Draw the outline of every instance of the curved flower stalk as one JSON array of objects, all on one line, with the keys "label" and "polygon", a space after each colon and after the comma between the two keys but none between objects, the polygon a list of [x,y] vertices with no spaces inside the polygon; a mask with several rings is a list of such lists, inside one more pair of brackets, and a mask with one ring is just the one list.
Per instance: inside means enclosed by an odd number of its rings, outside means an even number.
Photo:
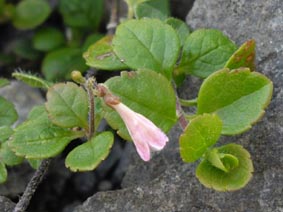
[{"label": "curved flower stalk", "polygon": [[132,110],[124,104],[120,102],[118,98],[114,96],[102,85],[98,85],[100,92],[101,96],[103,97],[106,104],[116,110],[124,122],[133,141],[135,145],[137,151],[141,158],[145,161],[150,161],[151,151],[159,151],[163,149],[168,141],[169,140],[165,133],[160,129],[151,121],[142,115]]}]

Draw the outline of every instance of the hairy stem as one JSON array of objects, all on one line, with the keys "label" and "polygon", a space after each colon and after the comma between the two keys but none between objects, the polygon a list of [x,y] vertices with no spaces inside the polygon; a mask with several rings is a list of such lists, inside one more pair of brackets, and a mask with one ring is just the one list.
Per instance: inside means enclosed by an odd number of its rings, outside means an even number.
[{"label": "hairy stem", "polygon": [[176,106],[177,114],[179,118],[179,124],[184,131],[186,127],[188,125],[188,121],[187,120],[184,112],[181,106],[180,100],[178,96],[176,85],[177,84],[173,83],[174,91],[175,89],[176,102]]},{"label": "hairy stem", "polygon": [[90,140],[94,134],[95,130],[95,102],[94,97],[93,86],[95,82],[94,77],[93,79],[92,77],[87,80],[85,88],[86,88],[88,96],[89,107],[88,118],[88,127],[89,125],[88,132],[88,140]]},{"label": "hairy stem", "polygon": [[50,165],[51,159],[46,159],[42,161],[39,167],[36,171],[31,179],[28,184],[24,192],[19,201],[16,205],[13,211],[14,212],[22,212],[26,211],[31,199],[35,192],[38,186],[41,182]]}]

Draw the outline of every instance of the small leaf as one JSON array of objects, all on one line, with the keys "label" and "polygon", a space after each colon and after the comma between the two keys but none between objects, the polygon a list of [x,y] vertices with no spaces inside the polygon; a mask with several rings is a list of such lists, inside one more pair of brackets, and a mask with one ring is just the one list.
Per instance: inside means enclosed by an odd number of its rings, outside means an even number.
[{"label": "small leaf", "polygon": [[230,154],[227,154],[219,153],[217,148],[214,148],[207,153],[206,159],[215,167],[225,172],[229,172],[231,170],[235,168],[239,165],[239,160],[234,156]]},{"label": "small leaf", "polygon": [[55,28],[49,27],[45,28],[43,28],[36,32],[32,40],[33,46],[37,50],[46,52],[51,51],[63,45],[65,41],[65,39],[63,33],[59,30]]},{"label": "small leaf", "polygon": [[98,41],[104,37],[104,35],[103,34],[96,33],[88,35],[84,42],[82,46],[83,51],[87,51],[87,49],[88,49],[90,45],[94,44]]},{"label": "small leaf", "polygon": [[196,117],[192,120],[186,128],[183,134],[181,135],[179,140],[180,144],[180,153],[182,158],[184,162],[193,162],[197,160],[202,157],[204,153],[208,150],[208,148],[215,144],[218,140],[220,136],[222,127],[222,123],[218,116],[214,114],[205,114]]},{"label": "small leaf", "polygon": [[139,19],[147,17],[148,18],[154,18],[162,20],[164,20],[168,17],[170,13],[169,6],[169,1],[167,0],[156,0],[152,1],[146,1],[138,4],[135,8],[135,16]]},{"label": "small leaf", "polygon": [[82,88],[71,82],[66,83],[59,83],[49,88],[47,95],[46,109],[47,109],[50,119],[51,117],[52,122],[59,126],[68,128],[77,127],[81,127],[87,129],[88,127],[88,99],[86,91]]},{"label": "small leaf", "polygon": [[4,78],[0,78],[0,88],[10,84],[9,80]]},{"label": "small leaf", "polygon": [[15,14],[12,19],[13,21],[14,26],[19,29],[31,29],[43,23],[47,18],[51,12],[51,9],[49,5],[46,1],[42,0],[22,0],[16,7]]},{"label": "small leaf", "polygon": [[224,171],[214,166],[206,159],[201,162],[198,166],[196,171],[196,175],[202,184],[209,188],[212,188],[218,191],[231,191],[239,189],[244,187],[248,183],[252,176],[253,168],[252,162],[250,158],[250,154],[242,146],[234,144],[229,144],[216,149],[219,153],[228,154],[236,157],[238,161],[238,165],[234,167],[227,172]]},{"label": "small leaf", "polygon": [[15,109],[13,104],[12,103],[8,101],[4,98],[0,96],[0,126],[7,125],[11,125],[18,119],[18,115]]},{"label": "small leaf", "polygon": [[32,43],[31,40],[24,38],[18,38],[13,44],[13,49],[12,49],[15,54],[20,57],[25,59],[32,60],[37,60],[40,56],[40,52],[36,50],[32,47]]},{"label": "small leaf", "polygon": [[139,20],[133,20],[127,21],[118,26],[115,37],[113,39],[113,43],[114,51],[121,60],[131,68],[134,69],[147,68],[155,71],[161,73],[169,79],[172,74],[173,68],[177,60],[179,55],[180,45],[179,39],[176,33],[171,26],[164,23],[159,20],[153,19],[143,19]]},{"label": "small leaf", "polygon": [[198,77],[205,78],[214,72],[224,67],[226,62],[237,49],[236,45],[227,37],[220,31],[213,29],[199,29],[190,34],[186,40],[183,49],[182,57],[177,69],[181,72],[194,75]]},{"label": "small leaf", "polygon": [[113,51],[113,48],[111,44],[112,42],[112,37],[114,37],[109,35],[104,37],[94,44],[89,47],[87,51],[83,54],[84,59],[86,60],[86,64],[90,66],[98,69],[107,70],[120,70],[127,69],[127,65],[121,62],[121,60],[117,57]]},{"label": "small leaf", "polygon": [[101,19],[103,14],[103,0],[84,0],[82,4],[82,0],[60,0],[59,3],[59,10],[63,17],[64,21],[65,24],[72,27],[79,28],[85,28],[94,30],[98,28]]},{"label": "small leaf", "polygon": [[4,163],[9,166],[13,166],[22,163],[23,159],[22,157],[16,156],[14,152],[12,151],[8,145],[8,142],[5,142],[0,145],[0,161]]},{"label": "small leaf", "polygon": [[83,72],[89,68],[85,65],[85,61],[82,57],[82,53],[81,49],[77,48],[72,48],[68,47],[70,48],[64,48],[49,52],[45,57],[43,61],[41,69],[47,81],[53,81],[65,79],[70,79],[71,77],[71,72],[74,70],[79,70]]},{"label": "small leaf", "polygon": [[[84,132],[80,131],[74,131],[56,126],[48,119],[48,115],[43,105],[32,110],[28,120],[23,123],[17,127],[11,141],[9,141],[9,145],[13,151],[15,151],[17,155],[24,156],[29,159],[42,159],[56,156],[64,150],[68,143],[77,138],[84,136]],[[39,117],[35,115],[42,111]]]},{"label": "small leaf", "polygon": [[0,161],[0,184],[5,182],[7,179],[7,170],[5,166],[5,164]]},{"label": "small leaf", "polygon": [[95,136],[89,141],[77,147],[71,151],[68,155],[66,159],[66,167],[70,168],[73,171],[90,171],[95,169],[108,155],[113,144],[114,140],[113,134],[110,132],[104,132]]},{"label": "small leaf", "polygon": [[247,41],[233,54],[227,62],[225,66],[226,67],[232,70],[233,69],[241,68],[242,67],[246,67],[250,68],[251,71],[255,71],[255,40],[250,40],[248,41]]},{"label": "small leaf", "polygon": [[262,116],[266,107],[269,103],[272,95],[273,86],[271,81],[266,77],[260,73],[252,72],[246,68],[229,71],[229,69],[220,70],[211,75],[204,81],[199,90],[197,112],[198,114],[209,113],[215,113],[222,119],[223,123],[222,134],[229,135],[239,134],[251,128],[251,125],[258,121]]},{"label": "small leaf", "polygon": [[[122,72],[120,76],[111,78],[105,82],[106,86],[116,95],[120,98],[123,103],[136,112],[141,114],[150,119],[153,123],[167,133],[177,121],[176,112],[176,103],[175,94],[170,82],[162,75],[150,70],[140,70],[136,72]],[[117,112],[105,105],[105,118],[112,128],[117,129],[120,136],[127,140],[131,140],[124,123]]]},{"label": "small leaf", "polygon": [[11,75],[14,77],[18,80],[20,80],[27,84],[28,85],[32,87],[48,89],[52,84],[52,83],[45,80],[41,78],[28,73],[20,72],[15,72]]},{"label": "small leaf", "polygon": [[9,126],[0,126],[0,143],[4,142],[4,141],[8,140],[8,139],[13,133],[13,129]]},{"label": "small leaf", "polygon": [[187,24],[183,21],[176,18],[171,18],[173,17],[166,19],[166,23],[170,25],[176,32],[178,36],[182,46],[184,45],[186,40],[190,33],[190,30]]}]

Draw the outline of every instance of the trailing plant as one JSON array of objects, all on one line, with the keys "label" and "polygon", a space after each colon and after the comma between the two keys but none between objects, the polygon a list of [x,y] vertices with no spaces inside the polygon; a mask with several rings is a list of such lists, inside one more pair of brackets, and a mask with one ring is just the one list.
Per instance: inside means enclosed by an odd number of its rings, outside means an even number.
[{"label": "trailing plant", "polygon": [[[178,122],[183,130],[179,138],[180,155],[185,163],[199,162],[195,175],[204,186],[220,191],[230,191],[242,188],[251,180],[253,169],[251,157],[248,151],[241,145],[234,143],[223,145],[217,143],[222,135],[232,136],[240,134],[250,129],[262,116],[271,99],[273,87],[272,83],[266,76],[255,71],[255,40],[248,40],[239,47],[218,29],[199,29],[192,31],[183,21],[169,17],[168,11],[161,6],[163,1],[140,1],[128,0],[129,10],[128,19],[119,24],[114,35],[107,35],[88,48],[83,55],[87,65],[98,70],[111,71],[121,71],[120,75],[111,78],[99,84],[94,77],[83,77],[79,71],[73,71],[71,77],[74,82],[52,83],[38,77],[20,72],[13,73],[15,77],[35,87],[39,87],[47,90],[46,103],[33,109],[30,113],[28,119],[13,130],[9,128],[12,120],[0,123],[10,131],[1,144],[1,149],[7,146],[19,157],[34,160],[43,160],[54,157],[62,152],[69,143],[81,138],[85,142],[71,150],[65,160],[66,167],[73,171],[92,171],[108,156],[114,141],[113,131],[99,131],[99,126],[103,118],[124,140],[133,141],[141,160],[148,161],[152,158],[152,152],[159,151],[166,147],[166,142],[173,142],[165,134]],[[180,99],[176,91],[176,86],[180,85],[186,76],[194,76],[203,79],[196,98],[190,100]],[[194,107],[196,112],[192,114],[185,113],[183,107]],[[3,158],[2,167],[7,164]]]}]

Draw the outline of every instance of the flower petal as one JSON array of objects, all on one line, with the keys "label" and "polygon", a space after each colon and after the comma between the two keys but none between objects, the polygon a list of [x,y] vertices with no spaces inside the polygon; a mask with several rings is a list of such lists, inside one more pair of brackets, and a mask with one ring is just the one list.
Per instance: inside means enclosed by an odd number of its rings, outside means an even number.
[{"label": "flower petal", "polygon": [[122,103],[111,105],[119,114],[123,120],[135,145],[138,153],[143,160],[146,161],[150,160],[150,150],[158,151],[163,149],[169,139],[164,132],[158,128],[155,124],[141,114],[135,112]]}]

